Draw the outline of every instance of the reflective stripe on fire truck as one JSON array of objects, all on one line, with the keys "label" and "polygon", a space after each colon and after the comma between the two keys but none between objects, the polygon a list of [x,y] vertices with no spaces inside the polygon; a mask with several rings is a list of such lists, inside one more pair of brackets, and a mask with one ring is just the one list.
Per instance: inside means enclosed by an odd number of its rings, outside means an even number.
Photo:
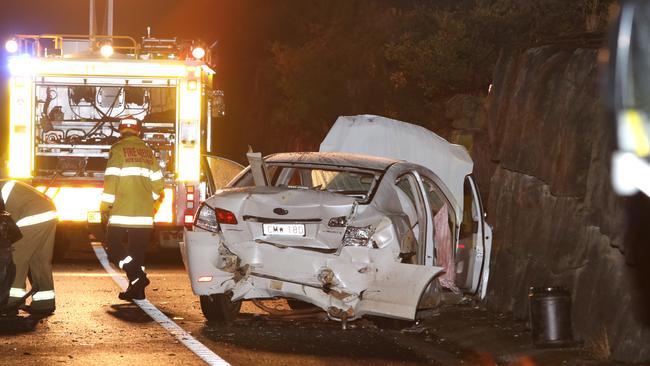
[{"label": "reflective stripe on fire truck", "polygon": [[112,194],[102,193],[101,200],[104,202],[110,203],[114,203],[115,201],[115,195]]},{"label": "reflective stripe on fire truck", "polygon": [[10,290],[9,295],[11,297],[17,298],[21,298],[27,294],[27,293],[26,289],[20,288],[13,288],[13,286]]},{"label": "reflective stripe on fire truck", "polygon": [[125,225],[129,225],[146,226],[153,225],[153,217],[143,216],[128,216],[112,215],[109,219],[109,224]]},{"label": "reflective stripe on fire truck", "polygon": [[1,194],[5,203],[6,204],[13,188],[15,184],[15,181],[8,180],[3,186],[1,192]]},{"label": "reflective stripe on fire truck", "polygon": [[19,227],[23,227],[37,224],[57,219],[58,215],[56,211],[48,211],[42,213],[29,216],[23,218],[17,221],[16,224]]},{"label": "reflective stripe on fire truck", "polygon": [[50,290],[48,291],[39,291],[33,294],[32,299],[34,301],[52,300],[55,299],[55,294],[54,290]]},{"label": "reflective stripe on fire truck", "polygon": [[129,176],[140,176],[149,178],[153,181],[159,180],[163,178],[162,172],[160,171],[153,172],[152,170],[146,168],[136,167],[116,168],[118,167],[108,167],[105,172],[105,176],[118,176],[122,177]]}]

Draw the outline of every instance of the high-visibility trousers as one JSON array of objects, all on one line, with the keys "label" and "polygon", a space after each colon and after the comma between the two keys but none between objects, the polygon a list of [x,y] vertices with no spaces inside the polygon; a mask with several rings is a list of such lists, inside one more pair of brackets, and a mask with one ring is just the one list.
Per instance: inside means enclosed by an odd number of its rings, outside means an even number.
[{"label": "high-visibility trousers", "polygon": [[35,310],[55,310],[55,296],[52,272],[52,260],[57,221],[51,220],[41,223],[20,227],[23,238],[14,244],[13,260],[16,267],[16,275],[10,291],[8,305],[17,303],[26,293],[26,281],[29,272],[31,286],[39,290],[32,295],[31,307]]}]

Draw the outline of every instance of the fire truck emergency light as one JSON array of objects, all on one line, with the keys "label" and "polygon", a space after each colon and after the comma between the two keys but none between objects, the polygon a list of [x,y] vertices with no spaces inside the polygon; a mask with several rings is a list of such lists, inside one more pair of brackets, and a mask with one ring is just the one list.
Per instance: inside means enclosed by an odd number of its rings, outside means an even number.
[{"label": "fire truck emergency light", "polygon": [[112,46],[109,44],[105,44],[100,48],[100,52],[102,56],[107,58],[113,55],[114,50]]},{"label": "fire truck emergency light", "polygon": [[5,48],[7,51],[8,52],[13,54],[14,53],[18,51],[18,44],[16,40],[14,39],[9,39],[5,44]]},{"label": "fire truck emergency light", "polygon": [[16,55],[9,56],[7,64],[10,75],[15,76],[29,76],[34,74],[36,69],[38,68],[39,62],[38,60],[33,58],[28,54],[14,54]]},{"label": "fire truck emergency light", "polygon": [[194,58],[198,60],[203,58],[205,56],[206,52],[202,47],[197,47],[192,50],[192,54]]}]

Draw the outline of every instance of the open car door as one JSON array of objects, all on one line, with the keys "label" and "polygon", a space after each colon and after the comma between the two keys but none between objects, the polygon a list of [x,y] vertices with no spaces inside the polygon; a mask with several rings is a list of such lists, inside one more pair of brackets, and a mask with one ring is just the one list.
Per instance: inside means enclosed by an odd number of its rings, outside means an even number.
[{"label": "open car door", "polygon": [[[482,299],[485,295],[489,269],[489,263],[491,247],[491,227],[485,223],[485,217],[477,187],[471,175],[473,168],[473,162],[467,150],[462,146],[451,143],[426,128],[408,123],[374,115],[340,116],[320,145],[320,152],[342,152],[364,154],[408,161],[428,168],[448,190],[445,194],[449,200],[449,209],[453,210],[456,218],[463,218],[460,232],[452,248],[456,274],[453,284],[466,293],[478,293]],[[435,259],[435,251],[429,244],[422,258],[424,264],[430,264],[432,255]],[[432,216],[438,211],[430,201],[427,206]],[[429,218],[426,225],[432,229],[433,224]],[[427,236],[435,235],[428,229]],[[426,187],[421,187],[424,193]]]},{"label": "open car door", "polygon": [[485,295],[487,282],[489,274],[489,263],[491,248],[491,227],[484,221],[485,217],[479,192],[472,176],[468,175],[465,180],[464,187],[463,217],[459,230],[459,239],[456,248],[456,285],[466,293],[479,293],[482,299]]},{"label": "open car door", "polygon": [[244,166],[238,163],[228,159],[216,156],[211,156],[205,155],[204,158],[207,166],[206,172],[208,184],[208,196],[212,195],[216,191],[224,187],[238,174],[244,169]]}]

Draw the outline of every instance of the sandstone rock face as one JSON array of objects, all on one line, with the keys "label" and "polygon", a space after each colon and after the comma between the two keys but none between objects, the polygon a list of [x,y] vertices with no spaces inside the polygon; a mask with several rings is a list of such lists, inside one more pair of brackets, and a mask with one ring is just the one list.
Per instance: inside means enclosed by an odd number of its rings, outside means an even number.
[{"label": "sandstone rock face", "polygon": [[484,116],[488,131],[475,137],[472,152],[476,161],[476,174],[483,192],[489,220],[494,227],[494,235],[491,273],[486,303],[489,308],[499,311],[511,311],[516,318],[528,318],[528,291],[531,286],[563,286],[571,292],[574,337],[580,340],[608,345],[614,360],[638,362],[650,360],[650,327],[644,325],[635,309],[636,295],[630,271],[622,252],[624,217],[622,202],[611,191],[609,181],[609,159],[613,138],[613,123],[608,120],[601,106],[596,50],[552,46],[502,54],[495,72],[492,90],[486,101]]}]

